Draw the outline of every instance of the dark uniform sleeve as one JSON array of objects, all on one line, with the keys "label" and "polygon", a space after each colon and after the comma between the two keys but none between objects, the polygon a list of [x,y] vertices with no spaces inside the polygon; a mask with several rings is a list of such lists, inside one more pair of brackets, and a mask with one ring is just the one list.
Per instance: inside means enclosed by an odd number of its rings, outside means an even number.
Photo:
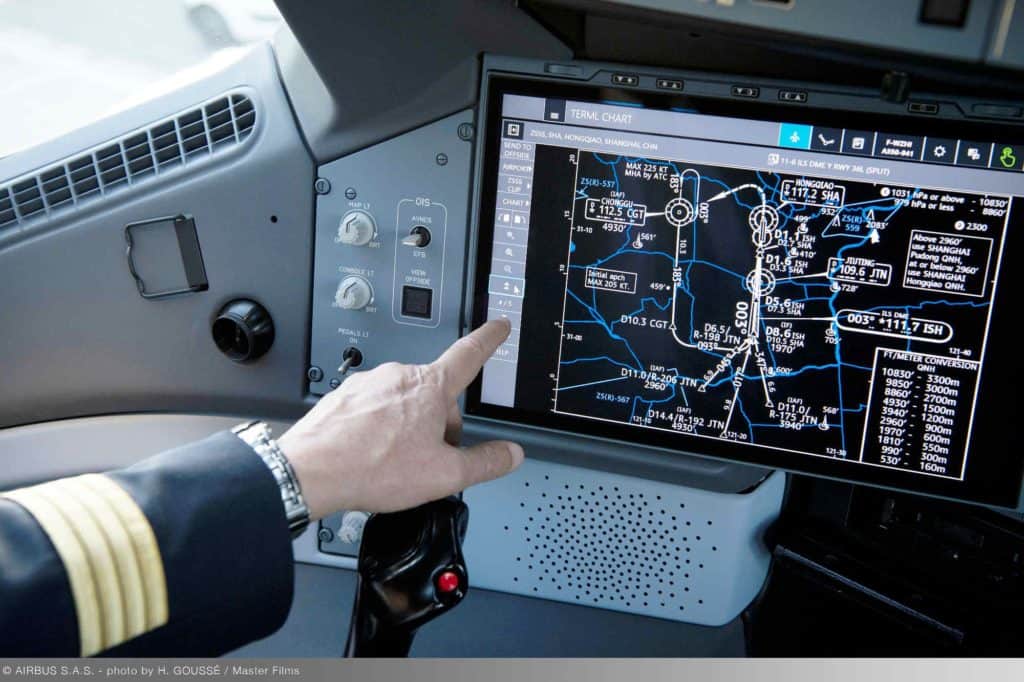
[{"label": "dark uniform sleeve", "polygon": [[157,455],[124,470],[64,479],[0,494],[0,657],[93,655],[99,653],[124,656],[167,655],[214,656],[274,632],[284,621],[291,605],[294,570],[290,539],[279,489],[269,469],[252,449],[230,432]]}]

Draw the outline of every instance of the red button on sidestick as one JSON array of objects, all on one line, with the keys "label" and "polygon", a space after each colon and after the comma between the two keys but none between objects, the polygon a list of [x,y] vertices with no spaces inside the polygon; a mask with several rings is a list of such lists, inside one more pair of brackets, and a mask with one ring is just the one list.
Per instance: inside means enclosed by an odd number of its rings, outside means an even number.
[{"label": "red button on sidestick", "polygon": [[436,586],[439,591],[443,593],[450,593],[456,591],[460,585],[460,578],[454,571],[444,571],[436,577]]}]

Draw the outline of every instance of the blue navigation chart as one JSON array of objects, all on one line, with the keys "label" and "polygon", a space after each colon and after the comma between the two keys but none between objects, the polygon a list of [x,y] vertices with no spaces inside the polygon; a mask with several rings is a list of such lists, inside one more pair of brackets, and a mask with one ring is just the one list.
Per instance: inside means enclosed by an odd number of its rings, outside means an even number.
[{"label": "blue navigation chart", "polygon": [[576,178],[565,182],[569,244],[562,269],[566,273],[553,412],[951,478],[962,479],[1002,240],[1012,201],[1009,197],[790,174],[764,169],[701,165],[680,161],[561,149],[571,155]]}]

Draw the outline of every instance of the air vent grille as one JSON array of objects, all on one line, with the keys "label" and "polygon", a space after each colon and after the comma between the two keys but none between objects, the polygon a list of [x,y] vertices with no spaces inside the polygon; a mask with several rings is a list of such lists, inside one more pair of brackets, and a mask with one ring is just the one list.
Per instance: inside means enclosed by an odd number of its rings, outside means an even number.
[{"label": "air vent grille", "polygon": [[253,100],[248,95],[236,92],[222,96],[148,127],[59,162],[31,175],[0,184],[0,236],[27,223],[75,208],[83,203],[133,186],[197,159],[238,145],[250,137],[256,126],[256,110]]},{"label": "air vent grille", "polygon": [[31,177],[31,178],[15,183],[10,187],[13,194],[15,206],[22,219],[27,219],[45,210],[45,206],[39,186],[38,177]]}]

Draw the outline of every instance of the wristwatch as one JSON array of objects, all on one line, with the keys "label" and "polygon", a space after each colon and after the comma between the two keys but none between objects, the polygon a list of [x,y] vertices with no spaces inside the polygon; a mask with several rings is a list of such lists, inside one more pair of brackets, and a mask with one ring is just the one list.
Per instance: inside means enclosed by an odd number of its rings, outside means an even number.
[{"label": "wristwatch", "polygon": [[261,458],[271,471],[279,487],[289,530],[293,539],[301,535],[310,522],[310,513],[302,494],[298,480],[291,465],[272,436],[269,426],[264,421],[254,420],[234,427],[232,432],[253,449]]}]

